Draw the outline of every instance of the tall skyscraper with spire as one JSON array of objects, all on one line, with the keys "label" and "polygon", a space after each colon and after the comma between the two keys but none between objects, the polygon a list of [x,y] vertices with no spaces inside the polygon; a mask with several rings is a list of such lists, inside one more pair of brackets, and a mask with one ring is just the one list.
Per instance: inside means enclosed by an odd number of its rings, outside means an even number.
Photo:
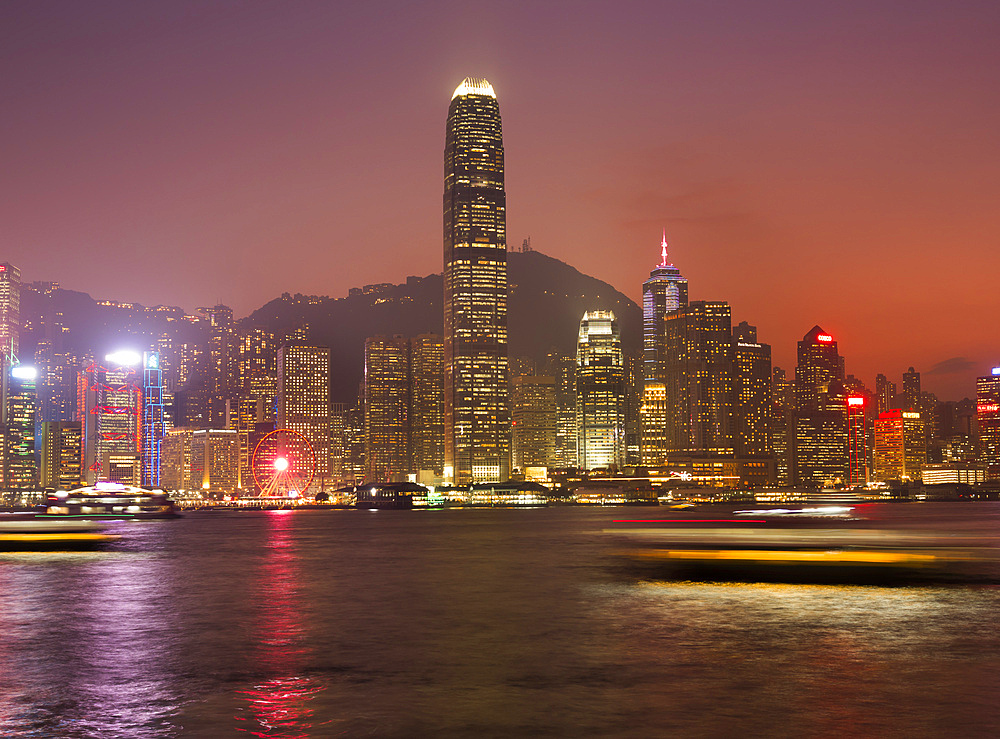
[{"label": "tall skyscraper with spire", "polygon": [[650,278],[643,283],[643,376],[646,381],[657,380],[662,382],[665,359],[664,354],[664,335],[665,327],[664,318],[667,313],[688,305],[688,283],[677,267],[668,262],[668,246],[664,230],[661,245],[661,261],[650,273]]},{"label": "tall skyscraper with spire", "polygon": [[510,467],[510,417],[508,388],[507,317],[507,269],[503,142],[499,108],[493,86],[483,78],[467,78],[456,88],[450,105],[446,131],[444,201],[445,477],[458,485],[508,480]]}]

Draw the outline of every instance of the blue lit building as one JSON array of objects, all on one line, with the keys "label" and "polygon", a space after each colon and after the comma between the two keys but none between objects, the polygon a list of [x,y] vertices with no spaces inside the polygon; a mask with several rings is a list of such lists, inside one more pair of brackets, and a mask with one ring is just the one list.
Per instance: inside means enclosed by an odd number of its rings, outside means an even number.
[{"label": "blue lit building", "polygon": [[160,357],[158,352],[145,352],[143,356],[143,404],[141,440],[142,486],[157,488],[161,486],[161,443],[166,430],[163,397],[163,380],[160,365]]}]

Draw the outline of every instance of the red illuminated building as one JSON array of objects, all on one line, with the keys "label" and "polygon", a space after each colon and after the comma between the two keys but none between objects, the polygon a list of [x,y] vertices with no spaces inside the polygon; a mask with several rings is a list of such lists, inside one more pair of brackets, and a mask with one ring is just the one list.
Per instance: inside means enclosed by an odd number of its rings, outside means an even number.
[{"label": "red illuminated building", "polygon": [[865,400],[863,396],[852,395],[847,398],[848,452],[848,481],[851,486],[862,485],[866,484],[866,441],[865,418]]}]

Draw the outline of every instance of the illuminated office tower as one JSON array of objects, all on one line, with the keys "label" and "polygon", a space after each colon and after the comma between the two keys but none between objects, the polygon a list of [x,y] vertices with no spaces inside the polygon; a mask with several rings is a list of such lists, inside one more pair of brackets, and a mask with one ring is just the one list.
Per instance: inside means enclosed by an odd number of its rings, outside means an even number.
[{"label": "illuminated office tower", "polygon": [[72,421],[47,421],[41,423],[40,485],[44,488],[53,488],[59,490],[68,490],[78,487],[81,481],[82,428],[80,422]]},{"label": "illuminated office tower", "polygon": [[164,490],[189,490],[217,496],[239,494],[239,440],[237,431],[226,429],[175,429],[168,432],[162,440],[161,484]]},{"label": "illuminated office tower", "polygon": [[874,422],[873,442],[873,481],[886,482],[892,480],[921,480],[922,471],[927,462],[925,426],[918,412],[894,409],[881,414]]},{"label": "illuminated office tower", "polygon": [[731,353],[732,335],[730,306],[726,302],[710,301],[695,301],[665,316],[666,361],[663,379],[666,390],[667,425],[665,431],[667,452],[695,453],[700,456],[730,456],[734,453],[732,392],[733,370]]},{"label": "illuminated office tower", "polygon": [[435,334],[422,334],[410,339],[410,390],[411,394],[410,433],[410,442],[412,458],[412,470],[416,472],[431,471],[436,476],[442,475],[444,464],[444,341],[442,336]]},{"label": "illuminated office tower", "polygon": [[21,279],[20,269],[6,261],[0,264],[0,355],[6,355],[8,359],[7,367],[12,366],[11,357],[18,357],[21,325],[20,316]]},{"label": "illuminated office tower", "polygon": [[635,466],[641,464],[642,424],[642,417],[641,413],[644,389],[643,368],[643,361],[641,356],[623,354],[625,381],[625,466]]},{"label": "illuminated office tower", "polygon": [[161,442],[161,472],[160,485],[164,490],[173,491],[190,490],[190,461],[192,433],[191,429],[180,428],[168,430]]},{"label": "illuminated office tower", "polygon": [[444,477],[459,485],[508,480],[510,460],[510,420],[507,363],[507,275],[504,160],[500,112],[494,90],[486,79],[466,78],[456,89],[449,108],[445,148],[444,219],[444,309],[445,351],[444,403],[445,451]]},{"label": "illuminated office tower", "polygon": [[278,352],[277,363],[276,423],[278,428],[287,428],[304,436],[312,446],[316,461],[316,473],[311,487],[318,491],[329,474],[330,352],[329,348],[299,343],[292,343],[281,347]]},{"label": "illuminated office tower", "polygon": [[134,352],[120,351],[106,356],[103,364],[92,360],[82,375],[83,385],[82,410],[84,426],[84,476],[88,485],[104,480],[139,486],[141,479],[140,421],[142,412],[140,379],[136,370],[142,358]]},{"label": "illuminated office tower", "polygon": [[664,231],[661,247],[661,261],[650,273],[650,278],[643,283],[643,376],[646,381],[662,381],[665,369],[664,320],[666,314],[688,304],[688,283],[675,266],[668,262],[668,247]]},{"label": "illuminated office tower", "polygon": [[551,466],[558,468],[577,468],[576,397],[576,358],[556,353],[551,353],[547,356],[544,366],[544,374],[554,377],[556,393],[556,425],[554,458]]},{"label": "illuminated office tower", "polygon": [[232,309],[224,305],[217,305],[207,311],[210,327],[207,358],[208,370],[206,389],[208,393],[208,414],[207,425],[216,428],[227,428],[231,426],[232,417],[236,415],[236,404],[239,369],[239,357]]},{"label": "illuminated office tower", "polygon": [[[977,378],[977,404],[976,411],[979,427],[979,460],[989,468],[995,468],[1000,466],[1000,367],[994,367],[990,375]],[[996,473],[997,469],[990,469],[991,473]]]},{"label": "illuminated office tower", "polygon": [[904,429],[901,409],[892,409],[880,414],[874,422],[873,437],[873,450],[872,481],[877,482],[887,482],[893,480],[900,480],[904,477],[905,461]]},{"label": "illuminated office tower", "polygon": [[666,430],[668,419],[666,400],[666,386],[662,383],[647,381],[644,388],[642,405],[640,413],[641,417],[641,464],[648,467],[653,466],[663,466],[666,462]]},{"label": "illuminated office tower", "polygon": [[513,432],[513,466],[523,473],[527,467],[554,467],[556,445],[557,405],[556,379],[552,376],[534,375],[525,375],[513,378],[511,391]]},{"label": "illuminated office tower", "polygon": [[771,456],[773,451],[770,439],[770,422],[772,407],[772,381],[771,346],[757,342],[757,328],[743,321],[733,329],[732,346],[733,370],[733,407],[735,455],[740,458],[755,458]]},{"label": "illuminated office tower", "polygon": [[33,367],[20,365],[10,368],[5,400],[6,442],[6,457],[4,474],[5,488],[12,490],[30,490],[38,487],[39,477],[35,456],[35,428],[37,401],[36,392],[37,370]]},{"label": "illuminated office tower", "polygon": [[257,424],[274,421],[275,411],[277,353],[278,347],[274,334],[262,328],[252,328],[237,335],[238,372],[237,385],[238,408],[235,419],[231,419],[230,427],[238,430],[240,441],[241,486],[248,490],[252,483],[250,464],[254,445],[250,443],[250,436]]},{"label": "illuminated office tower", "polygon": [[142,485],[155,488],[160,487],[161,442],[166,430],[163,394],[163,377],[160,365],[160,356],[158,352],[144,352],[143,357],[143,403],[141,444],[142,452]]},{"label": "illuminated office tower", "polygon": [[848,479],[847,409],[843,367],[837,343],[832,336],[818,326],[814,326],[798,344],[795,389],[796,408],[794,422],[794,482],[799,485],[817,487]]},{"label": "illuminated office tower", "polygon": [[402,336],[376,336],[365,340],[365,373],[364,377],[366,482],[404,482],[411,468],[411,458],[409,444],[410,421],[409,410],[409,342]]},{"label": "illuminated office tower", "polygon": [[793,384],[788,380],[786,371],[779,367],[774,367],[772,371],[772,407],[770,423],[770,439],[775,459],[777,482],[779,486],[790,486],[792,482],[793,463],[792,452],[794,445],[791,438],[794,428],[793,415],[795,403]]},{"label": "illuminated office tower", "polygon": [[919,411],[921,403],[921,384],[920,373],[915,371],[914,367],[911,366],[906,373],[903,374],[902,381],[903,410],[910,411]]},{"label": "illuminated office tower", "polygon": [[876,399],[877,402],[876,413],[880,414],[896,407],[897,385],[892,382],[883,374],[878,374],[876,377],[875,387]]},{"label": "illuminated office tower", "polygon": [[847,399],[848,449],[848,484],[852,486],[864,485],[867,481],[866,469],[867,451],[867,439],[865,409],[865,398],[860,395],[849,395]]},{"label": "illuminated office tower", "polygon": [[625,446],[624,432],[625,416],[625,380],[620,336],[617,319],[612,311],[592,311],[584,314],[580,325],[577,356],[576,387],[577,446],[579,466],[584,469],[615,467],[619,468],[624,464]]},{"label": "illuminated office tower", "polygon": [[189,489],[199,489],[207,493],[217,495],[236,495],[239,491],[239,440],[237,431],[227,429],[206,429],[191,431],[190,455],[190,482]]}]

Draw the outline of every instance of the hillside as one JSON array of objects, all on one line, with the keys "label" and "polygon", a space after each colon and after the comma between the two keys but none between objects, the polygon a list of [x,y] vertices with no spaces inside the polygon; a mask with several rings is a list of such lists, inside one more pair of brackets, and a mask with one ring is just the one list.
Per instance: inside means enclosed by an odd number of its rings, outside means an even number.
[{"label": "hillside", "polygon": [[[263,306],[246,319],[250,324],[278,332],[287,332],[304,323],[309,324],[312,340],[331,347],[332,397],[333,402],[354,402],[362,379],[364,341],[368,336],[400,334],[411,336],[421,333],[443,331],[442,275],[436,274],[421,278],[410,277],[406,284],[385,287],[367,294],[354,294],[345,298],[309,298],[285,295]],[[634,354],[641,350],[641,310],[634,302],[605,282],[583,274],[567,264],[538,252],[511,252],[508,256],[510,291],[509,316],[509,349],[511,356],[530,356],[540,360],[547,352],[575,353],[580,319],[586,310],[613,310],[620,320],[625,351]]]}]

